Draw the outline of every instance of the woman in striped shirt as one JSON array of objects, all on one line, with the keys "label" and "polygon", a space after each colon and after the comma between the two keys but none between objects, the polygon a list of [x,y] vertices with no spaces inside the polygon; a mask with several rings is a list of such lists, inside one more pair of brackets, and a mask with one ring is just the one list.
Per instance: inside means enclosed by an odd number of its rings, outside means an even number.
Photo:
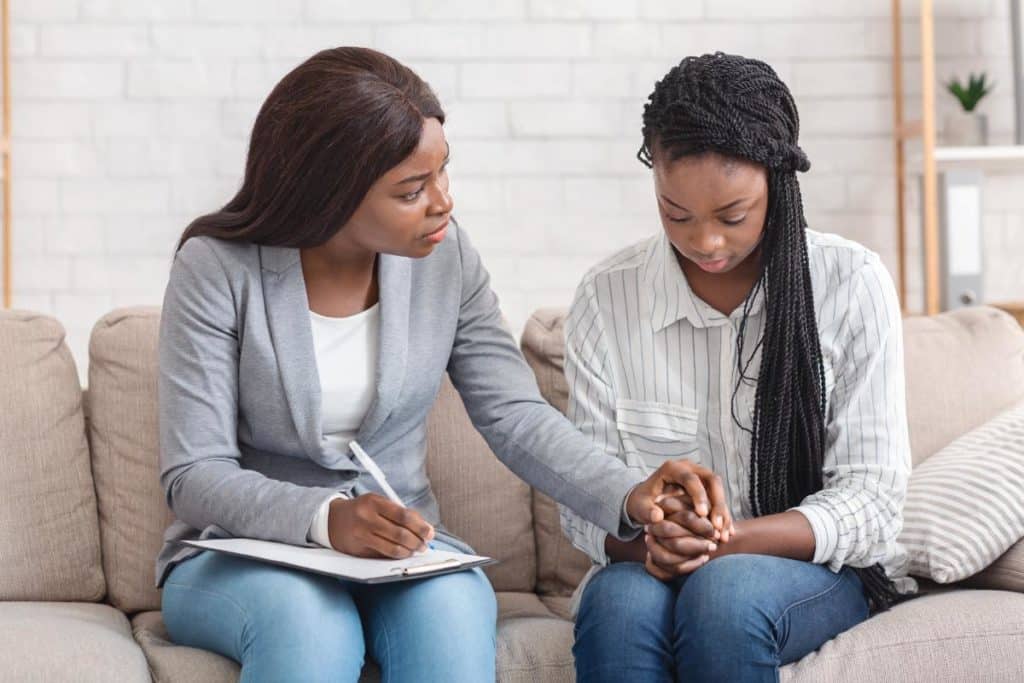
[{"label": "woman in striped shirt", "polygon": [[577,593],[576,670],[580,681],[776,681],[779,667],[800,658],[914,588],[911,580],[891,577],[903,553],[896,542],[910,464],[904,393],[900,308],[890,276],[877,255],[852,241],[806,229],[796,171],[808,171],[809,162],[798,144],[798,114],[788,89],[766,63],[718,53],[685,59],[657,84],[644,110],[640,160],[652,168],[663,232],[598,264],[580,284],[568,321],[566,371],[570,387],[570,418],[611,456],[644,474],[669,459],[687,458],[716,474],[727,506],[711,510],[683,494],[663,501],[668,518],[629,543],[616,540],[563,507],[563,530],[596,564]]}]

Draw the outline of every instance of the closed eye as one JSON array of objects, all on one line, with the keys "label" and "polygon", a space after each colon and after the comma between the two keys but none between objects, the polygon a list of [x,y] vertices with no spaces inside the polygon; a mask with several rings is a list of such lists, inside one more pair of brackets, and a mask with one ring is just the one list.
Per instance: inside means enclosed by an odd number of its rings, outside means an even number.
[{"label": "closed eye", "polygon": [[690,221],[691,217],[687,216],[683,217],[677,217],[673,216],[663,209],[663,214],[665,218],[672,222],[679,223],[685,223]]}]

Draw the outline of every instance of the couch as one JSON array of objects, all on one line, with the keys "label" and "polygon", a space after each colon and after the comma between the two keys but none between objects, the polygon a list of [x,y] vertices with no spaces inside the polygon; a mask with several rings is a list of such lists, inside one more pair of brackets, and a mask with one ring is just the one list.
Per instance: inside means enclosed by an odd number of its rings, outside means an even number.
[{"label": "couch", "polygon": [[[159,310],[148,307],[115,310],[96,323],[89,346],[88,391],[83,391],[60,324],[48,316],[15,310],[0,314],[0,681],[236,681],[239,666],[219,655],[170,643],[161,619],[159,592],[153,587],[153,561],[171,516],[159,486],[156,389]],[[486,570],[499,599],[498,670],[502,682],[573,681],[571,625],[568,600],[588,561],[561,536],[555,504],[510,474],[471,427],[456,391],[446,382],[429,419],[429,467],[445,524],[482,552],[501,560]],[[927,594],[857,626],[782,671],[782,681],[1024,681],[1024,594],[1005,589],[1022,586],[1024,544],[1018,543],[991,567],[962,585],[926,586]],[[954,439],[1024,397],[1024,331],[1004,312],[983,307],[905,320],[909,418],[914,460],[917,464]],[[525,327],[521,347],[547,400],[564,411],[568,392],[562,374],[564,309],[535,312]],[[365,667],[363,680],[380,679],[372,662]]]}]

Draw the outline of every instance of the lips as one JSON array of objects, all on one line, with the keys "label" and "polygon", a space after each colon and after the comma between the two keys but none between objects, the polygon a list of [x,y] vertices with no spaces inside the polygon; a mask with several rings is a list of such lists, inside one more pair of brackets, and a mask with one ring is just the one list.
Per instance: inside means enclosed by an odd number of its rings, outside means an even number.
[{"label": "lips", "polygon": [[703,270],[707,272],[720,272],[728,263],[728,258],[724,258],[707,261],[696,261],[697,265]]},{"label": "lips", "polygon": [[440,243],[445,237],[447,228],[450,222],[450,219],[446,219],[439,227],[423,236],[423,239],[432,243]]}]

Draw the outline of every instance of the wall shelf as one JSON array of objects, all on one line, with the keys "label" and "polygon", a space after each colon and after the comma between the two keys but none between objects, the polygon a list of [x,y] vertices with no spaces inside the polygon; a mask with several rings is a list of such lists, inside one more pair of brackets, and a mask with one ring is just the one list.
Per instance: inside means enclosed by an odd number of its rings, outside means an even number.
[{"label": "wall shelf", "polygon": [[[1024,167],[1024,145],[1008,145],[1006,146],[935,146],[934,151],[934,159],[937,172],[959,169],[972,169],[984,172],[1021,171]],[[911,171],[920,173],[923,166],[922,154],[916,153],[906,160],[906,167]]]},{"label": "wall shelf", "polygon": [[[936,71],[933,0],[920,0],[921,90],[921,120],[904,120],[904,98],[901,0],[891,0],[892,39],[893,115],[898,265],[896,278],[903,312],[907,314],[906,293],[906,210],[907,168],[912,168],[921,175],[921,202],[924,291],[924,314],[932,315],[940,312],[941,282],[939,208],[939,175],[947,171],[969,169],[981,172],[1011,170],[1024,171],[1024,145],[970,147],[938,146],[936,132]],[[908,140],[920,138],[920,151],[909,159],[905,147]],[[1011,8],[1015,17],[1018,13],[1020,0],[1013,0]]]},{"label": "wall shelf", "polygon": [[935,147],[935,160],[938,170],[968,167],[985,171],[1014,170],[1020,171],[1024,166],[1024,145],[1018,145],[975,147],[965,146]]}]

